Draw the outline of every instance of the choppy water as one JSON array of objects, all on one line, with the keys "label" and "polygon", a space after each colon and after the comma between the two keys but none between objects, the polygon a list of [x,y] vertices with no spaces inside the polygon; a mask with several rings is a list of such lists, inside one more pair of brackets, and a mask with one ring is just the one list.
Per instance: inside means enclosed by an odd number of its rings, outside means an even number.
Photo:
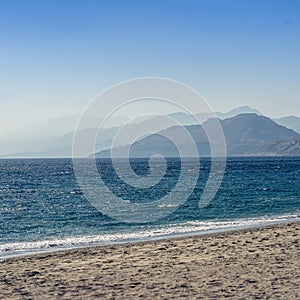
[{"label": "choppy water", "polygon": [[[197,185],[193,193],[186,202],[170,215],[156,222],[147,224],[126,224],[103,215],[86,200],[75,179],[71,159],[14,159],[0,160],[0,257],[23,253],[63,248],[69,248],[89,245],[153,239],[169,236],[225,230],[300,219],[300,158],[229,158],[223,182],[213,201],[205,208],[199,209],[198,202],[210,170],[210,160],[201,160],[201,171]],[[98,164],[102,176],[115,193],[132,202],[155,201],[174,188],[180,169],[180,161],[172,159],[168,163],[167,176],[153,189],[143,191],[129,188],[115,177],[108,160],[99,160]],[[149,170],[146,160],[138,159],[133,162],[133,168],[140,175],[146,174]],[[189,165],[193,169],[193,160]]]}]

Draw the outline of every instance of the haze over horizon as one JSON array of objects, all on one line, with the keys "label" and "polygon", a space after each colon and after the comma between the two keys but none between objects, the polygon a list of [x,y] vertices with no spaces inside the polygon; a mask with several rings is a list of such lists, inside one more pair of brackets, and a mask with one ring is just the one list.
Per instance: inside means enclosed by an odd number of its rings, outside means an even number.
[{"label": "haze over horizon", "polygon": [[214,111],[226,112],[238,106],[248,105],[271,117],[279,117],[293,115],[300,116],[300,92],[299,88],[300,68],[300,3],[294,0],[282,1],[198,1],[194,0],[184,1],[157,0],[147,1],[74,1],[26,1],[14,0],[1,2],[0,19],[2,44],[0,50],[1,82],[0,99],[1,103],[0,118],[0,135],[33,123],[68,115],[79,115],[89,102],[103,90],[121,81],[139,77],[163,77],[177,80],[189,85],[203,95]]},{"label": "haze over horizon", "polygon": [[[13,138],[32,138],[36,136],[42,136],[44,130],[44,137],[48,137],[60,135],[73,132],[76,130],[76,126],[80,117],[79,113],[78,115],[68,115],[58,116],[39,121],[35,120],[31,122],[30,121],[23,126],[2,133],[0,132],[0,139]],[[133,123],[139,123],[155,117],[155,115],[150,114],[148,117],[146,116],[138,118],[135,116],[128,114],[119,114],[111,116],[105,127],[108,128],[121,126],[128,122]],[[225,112],[219,111],[215,111],[216,115],[215,116],[222,119],[231,117],[243,113],[255,113],[273,118],[269,115],[261,112],[255,108],[245,105],[233,108],[230,110]],[[179,111],[167,111],[163,109],[161,111],[161,115],[170,115],[170,116],[183,113],[185,114],[185,112]],[[93,128],[95,126],[87,124],[86,128]],[[200,114],[206,114],[203,112],[195,112],[195,115]],[[300,117],[296,116],[292,116],[296,118],[300,120]],[[49,128],[51,133],[51,126],[52,128],[52,134],[49,134]],[[281,116],[280,118],[289,117],[291,116]],[[94,117],[100,120],[102,118]],[[91,120],[91,124],[95,121]],[[206,112],[208,115],[211,112]]]}]

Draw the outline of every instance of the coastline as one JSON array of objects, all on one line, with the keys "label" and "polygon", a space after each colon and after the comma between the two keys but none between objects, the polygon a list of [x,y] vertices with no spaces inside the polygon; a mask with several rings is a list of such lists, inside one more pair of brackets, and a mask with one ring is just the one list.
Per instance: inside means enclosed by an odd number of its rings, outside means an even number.
[{"label": "coastline", "polygon": [[183,299],[250,298],[256,298],[296,299],[300,297],[300,222],[294,222],[215,233],[211,233],[142,242],[137,242],[103,246],[81,248],[8,258],[0,262],[0,299],[58,299],[80,299],[84,298],[93,299],[136,299],[140,297],[147,299]]},{"label": "coastline", "polygon": [[192,221],[188,227],[187,224],[173,224],[169,227],[155,228],[144,231],[137,231],[129,233],[124,232],[120,235],[119,233],[109,233],[100,235],[76,237],[55,238],[29,242],[16,242],[0,245],[0,261],[14,257],[21,257],[30,255],[50,253],[60,251],[112,245],[119,245],[129,243],[138,243],[158,240],[205,235],[230,232],[240,230],[290,223],[295,222],[300,222],[300,214],[287,214],[285,215],[275,215],[269,218],[248,218],[233,220],[223,220],[211,222],[203,221]]}]

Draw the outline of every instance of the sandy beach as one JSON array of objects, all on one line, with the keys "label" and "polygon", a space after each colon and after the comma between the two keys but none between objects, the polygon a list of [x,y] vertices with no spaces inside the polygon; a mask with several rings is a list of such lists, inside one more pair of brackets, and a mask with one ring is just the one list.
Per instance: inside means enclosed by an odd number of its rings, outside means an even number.
[{"label": "sandy beach", "polygon": [[0,263],[0,299],[161,299],[300,299],[300,223],[291,223],[265,227],[214,234],[138,243],[79,249],[31,255],[6,259]]}]

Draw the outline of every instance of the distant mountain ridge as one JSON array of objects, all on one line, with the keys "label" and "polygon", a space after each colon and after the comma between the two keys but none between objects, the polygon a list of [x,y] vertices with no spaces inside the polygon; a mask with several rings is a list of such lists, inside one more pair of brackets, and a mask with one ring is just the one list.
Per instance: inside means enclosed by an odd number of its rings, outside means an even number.
[{"label": "distant mountain ridge", "polygon": [[243,106],[233,109],[230,111],[226,113],[216,113],[217,117],[221,119],[225,119],[232,118],[238,115],[243,114],[254,114],[261,115],[263,114],[259,111],[250,107],[245,105],[246,106]]},{"label": "distant mountain ridge", "polygon": [[[219,120],[223,130],[227,147],[227,154],[230,156],[237,156],[292,155],[300,155],[300,135],[292,130],[280,125],[266,117],[251,113],[252,114],[243,114],[224,120]],[[131,147],[131,155],[134,157],[147,157],[148,153],[166,153],[171,157],[178,156],[177,152],[166,139],[161,137],[159,133],[148,136],[134,143]],[[213,125],[211,119],[209,119],[201,125],[190,125],[186,127],[193,138],[198,149],[199,155],[206,156],[210,156],[210,148],[208,140],[203,127],[208,128]],[[173,126],[161,132],[171,137],[176,135],[178,131],[177,126]],[[110,150],[105,150],[96,154],[97,157],[110,157]],[[182,139],[179,146],[189,148],[190,146],[187,140]],[[120,147],[119,149],[121,154],[123,149]],[[127,145],[125,147],[129,148],[131,146]],[[114,152],[118,154],[118,149]]]},{"label": "distant mountain ridge", "polygon": [[272,119],[279,124],[280,124],[288,128],[292,129],[298,133],[300,133],[300,118],[295,116],[290,116],[286,117]]},{"label": "distant mountain ridge", "polygon": [[[0,157],[71,157],[72,153],[72,146],[74,133],[74,129],[78,120],[78,116],[68,116],[60,118],[46,121],[40,124],[36,124],[32,126],[28,126],[24,129],[5,136],[0,137]],[[171,126],[169,119],[162,116],[141,119],[140,123],[133,123],[129,125],[130,131],[134,133],[142,126],[149,134],[164,130]],[[205,122],[208,118],[217,117],[222,120],[229,119],[240,114],[253,114],[262,115],[259,111],[248,106],[242,106],[226,113],[216,112],[215,114],[211,113],[197,113],[195,115],[200,122]],[[106,128],[102,131],[101,138],[96,141],[96,150],[99,151],[110,148],[112,145],[113,138],[120,127],[112,125],[121,123],[127,118],[118,117],[109,125],[112,127]],[[300,118],[293,116],[274,119],[276,123],[294,130],[300,134]],[[166,115],[183,125],[187,126],[196,124],[194,116],[181,112],[177,112]],[[84,129],[86,136],[93,135],[99,130],[91,126]],[[117,146],[128,144],[127,136],[123,136],[118,142]],[[91,120],[91,124],[95,124],[95,120]],[[33,136],[29,136],[31,132]],[[244,135],[250,134],[249,132]]]},{"label": "distant mountain ridge", "polygon": [[245,114],[254,113],[260,115],[262,114],[259,111],[248,106],[243,106],[236,108],[226,113],[217,112],[213,113],[195,113],[194,115],[190,115],[182,112],[174,113],[167,115],[173,118],[179,122],[183,125],[192,125],[196,123],[195,117],[202,122],[206,121],[208,118],[212,118],[216,117],[220,119],[225,119],[233,117],[240,114]]}]

